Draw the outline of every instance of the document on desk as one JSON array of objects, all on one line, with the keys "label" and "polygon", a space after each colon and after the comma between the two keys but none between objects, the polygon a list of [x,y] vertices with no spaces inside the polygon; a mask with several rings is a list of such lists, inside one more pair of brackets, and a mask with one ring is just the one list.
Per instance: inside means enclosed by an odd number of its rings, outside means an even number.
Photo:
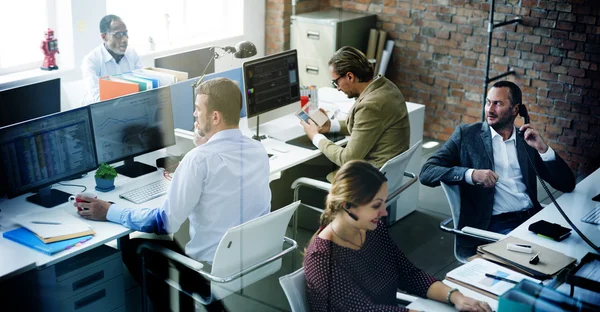
[{"label": "document on desk", "polygon": [[[447,273],[446,278],[451,281],[455,282],[494,299],[501,295],[516,285],[515,282],[517,283],[524,279],[528,279],[538,284],[540,281],[532,278],[520,273],[513,271],[491,262],[480,258],[477,258]],[[487,277],[485,273],[496,276],[497,278]]]},{"label": "document on desk", "polygon": [[66,238],[77,237],[71,235],[76,234],[88,235],[91,230],[88,224],[62,210],[54,210],[41,213],[28,214],[16,216],[13,220],[14,222],[19,224],[34,233],[42,239],[47,239],[57,237],[61,237],[70,236]]}]

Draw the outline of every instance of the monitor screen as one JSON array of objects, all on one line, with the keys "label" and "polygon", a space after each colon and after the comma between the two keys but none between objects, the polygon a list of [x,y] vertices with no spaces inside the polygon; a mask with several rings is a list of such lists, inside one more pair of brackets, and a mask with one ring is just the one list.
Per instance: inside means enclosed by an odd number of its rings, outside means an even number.
[{"label": "monitor screen", "polygon": [[213,73],[215,69],[213,57],[214,55],[214,47],[206,47],[198,49],[174,54],[161,57],[155,58],[154,63],[154,67],[180,71],[188,73],[188,78],[200,77],[203,73],[208,74]]},{"label": "monitor screen", "polygon": [[104,162],[108,163],[115,162],[160,149],[175,144],[174,126],[170,92],[170,87],[162,87],[117,98],[89,105],[95,141],[98,163]]},{"label": "monitor screen", "polygon": [[61,101],[60,78],[46,81],[6,90],[0,91],[0,127],[36,118],[55,113],[60,112],[61,108]]},{"label": "monitor screen", "polygon": [[8,196],[13,197],[33,190],[37,190],[67,178],[73,177],[93,170],[97,167],[91,124],[87,107],[83,107],[0,128],[0,162],[2,174]]},{"label": "monitor screen", "polygon": [[300,91],[297,54],[296,50],[292,50],[246,62],[243,64],[244,84],[244,88],[246,99],[246,104],[248,117],[252,117],[290,104],[299,101],[300,97]]}]

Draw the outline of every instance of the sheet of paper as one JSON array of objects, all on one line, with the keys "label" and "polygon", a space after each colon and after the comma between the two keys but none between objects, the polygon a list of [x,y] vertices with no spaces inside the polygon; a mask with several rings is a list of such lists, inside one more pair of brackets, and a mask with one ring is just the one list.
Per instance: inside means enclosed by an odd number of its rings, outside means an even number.
[{"label": "sheet of paper", "polygon": [[[87,223],[61,210],[53,210],[47,212],[22,215],[17,216],[12,220],[15,222],[35,233],[42,238],[46,238],[72,234],[89,230],[90,228]],[[59,224],[40,224],[32,223],[33,221],[40,222],[44,222],[61,223]]]},{"label": "sheet of paper", "polygon": [[494,263],[478,258],[463,265],[449,272],[446,276],[489,292],[499,296],[508,290],[515,286],[515,284],[505,281],[485,276],[486,272],[490,274],[518,282],[524,279],[528,279],[538,284],[540,281],[500,266]]}]

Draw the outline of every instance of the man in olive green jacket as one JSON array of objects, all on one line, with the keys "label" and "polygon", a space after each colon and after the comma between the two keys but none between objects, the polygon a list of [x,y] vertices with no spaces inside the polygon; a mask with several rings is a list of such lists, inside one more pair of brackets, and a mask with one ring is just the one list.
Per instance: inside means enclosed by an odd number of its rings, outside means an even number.
[{"label": "man in olive green jacket", "polygon": [[[382,76],[373,77],[373,68],[361,51],[351,47],[343,47],[334,54],[329,62],[329,67],[333,86],[347,94],[349,98],[357,98],[346,120],[330,120],[320,128],[310,120],[309,123],[301,122],[307,135],[325,156],[339,167],[351,160],[365,160],[380,168],[390,159],[405,151],[409,148],[410,131],[407,108],[403,95],[394,83]],[[328,132],[338,132],[343,135],[351,135],[348,144],[344,147],[336,145],[321,134]],[[330,174],[326,177],[330,182],[334,175]]]}]

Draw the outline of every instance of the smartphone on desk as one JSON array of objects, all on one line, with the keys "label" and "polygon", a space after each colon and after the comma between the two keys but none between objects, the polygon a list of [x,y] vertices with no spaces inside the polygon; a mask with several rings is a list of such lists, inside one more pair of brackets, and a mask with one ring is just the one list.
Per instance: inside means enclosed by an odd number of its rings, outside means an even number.
[{"label": "smartphone on desk", "polygon": [[548,222],[544,220],[541,220],[531,224],[528,229],[532,232],[540,236],[548,238],[557,241],[561,241],[568,237],[571,233],[571,229],[564,227],[559,224],[553,223]]}]

